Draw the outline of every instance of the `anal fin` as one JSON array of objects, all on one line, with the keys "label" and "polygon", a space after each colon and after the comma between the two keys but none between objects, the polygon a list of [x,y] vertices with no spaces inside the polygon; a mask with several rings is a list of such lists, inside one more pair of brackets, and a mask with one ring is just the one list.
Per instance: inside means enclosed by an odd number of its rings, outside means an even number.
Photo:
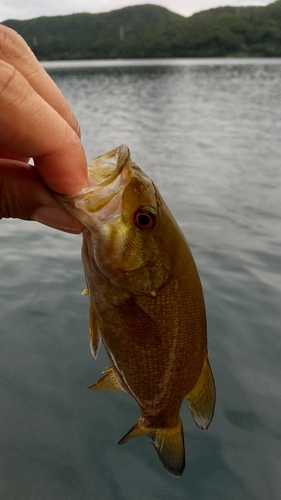
[{"label": "anal fin", "polygon": [[191,413],[196,424],[202,429],[207,429],[211,422],[213,417],[216,398],[216,390],[213,376],[208,359],[207,354],[205,356],[201,373],[194,387],[187,395],[187,397]]},{"label": "anal fin", "polygon": [[105,375],[94,384],[93,385],[89,387],[89,389],[100,390],[119,390],[124,391],[126,392],[124,388],[123,388],[116,375],[112,366],[110,366],[104,371]]},{"label": "anal fin", "polygon": [[127,434],[123,436],[123,438],[117,443],[119,444],[123,444],[133,438],[145,435],[149,435],[149,429],[147,429],[147,427],[141,424],[140,419],[128,432]]}]

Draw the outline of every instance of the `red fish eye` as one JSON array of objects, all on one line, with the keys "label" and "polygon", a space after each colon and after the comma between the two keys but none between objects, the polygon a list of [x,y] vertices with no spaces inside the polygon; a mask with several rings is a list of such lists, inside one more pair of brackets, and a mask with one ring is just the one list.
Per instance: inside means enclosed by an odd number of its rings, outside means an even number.
[{"label": "red fish eye", "polygon": [[138,228],[148,230],[153,229],[156,225],[157,220],[156,219],[155,215],[151,212],[140,209],[140,210],[136,211],[134,215],[134,221]]}]

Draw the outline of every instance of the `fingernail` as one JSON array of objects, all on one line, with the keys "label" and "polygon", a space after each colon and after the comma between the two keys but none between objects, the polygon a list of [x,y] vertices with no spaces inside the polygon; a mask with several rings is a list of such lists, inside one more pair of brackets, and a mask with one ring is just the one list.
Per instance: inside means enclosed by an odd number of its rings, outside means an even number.
[{"label": "fingernail", "polygon": [[47,206],[40,206],[37,210],[33,215],[32,219],[47,226],[66,232],[77,234],[81,233],[83,227],[81,223],[65,210],[63,208],[59,208]]}]

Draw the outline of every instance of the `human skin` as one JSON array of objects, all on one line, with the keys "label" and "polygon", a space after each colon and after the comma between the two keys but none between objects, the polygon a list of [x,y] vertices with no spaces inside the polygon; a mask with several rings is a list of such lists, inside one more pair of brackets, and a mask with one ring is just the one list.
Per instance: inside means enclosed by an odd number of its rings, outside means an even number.
[{"label": "human skin", "polygon": [[[75,233],[81,232],[83,226],[59,204],[52,192],[53,191],[66,195],[71,195],[89,184],[86,158],[80,138],[80,129],[77,121],[67,102],[56,85],[42,67],[28,46],[18,34],[9,28],[0,24],[0,218],[15,218],[37,221],[60,230]],[[31,157],[34,165],[27,163]]]}]

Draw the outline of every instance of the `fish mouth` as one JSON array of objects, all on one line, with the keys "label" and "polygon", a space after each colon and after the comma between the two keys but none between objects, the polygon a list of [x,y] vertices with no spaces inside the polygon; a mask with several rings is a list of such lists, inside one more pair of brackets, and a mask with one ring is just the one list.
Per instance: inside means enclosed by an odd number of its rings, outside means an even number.
[{"label": "fish mouth", "polygon": [[124,144],[115,149],[107,153],[96,158],[91,160],[91,164],[88,168],[88,173],[91,180],[91,186],[85,189],[88,191],[93,187],[97,187],[103,188],[107,186],[113,182],[121,173],[125,165],[130,158],[130,152],[128,147]]},{"label": "fish mouth", "polygon": [[88,173],[91,184],[74,195],[61,197],[59,196],[60,200],[68,210],[72,212],[81,222],[86,224],[85,215],[90,216],[102,210],[128,183],[132,176],[133,168],[133,164],[131,160],[129,148],[124,143],[122,145],[107,153],[91,160],[91,164],[88,167]]}]

